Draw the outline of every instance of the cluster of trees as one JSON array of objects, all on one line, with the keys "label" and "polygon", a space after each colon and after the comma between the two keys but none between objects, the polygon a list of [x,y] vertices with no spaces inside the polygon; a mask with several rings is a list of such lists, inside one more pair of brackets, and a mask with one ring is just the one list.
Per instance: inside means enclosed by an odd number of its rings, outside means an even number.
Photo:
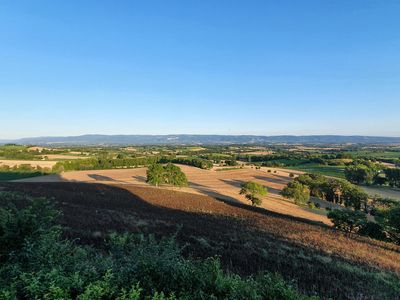
[{"label": "cluster of trees", "polygon": [[306,203],[309,199],[312,196],[347,207],[351,207],[356,210],[365,209],[366,211],[367,207],[368,195],[359,187],[345,180],[341,179],[328,178],[322,175],[314,174],[302,174],[289,183],[282,191],[282,196],[293,199],[299,203]]},{"label": "cluster of trees", "polygon": [[160,159],[160,157],[154,156],[147,156],[149,157],[127,158],[118,158],[114,159],[104,158],[99,158],[79,159],[67,161],[60,161],[53,167],[53,171],[58,172],[64,171],[81,170],[91,170],[104,169],[123,168],[121,167],[132,168],[142,166],[144,166],[158,162]]},{"label": "cluster of trees", "polygon": [[296,289],[285,282],[280,275],[266,273],[251,277],[243,277],[232,273],[228,274],[223,271],[218,258],[211,258],[194,260],[184,258],[181,249],[173,238],[166,238],[158,241],[152,236],[125,234],[112,234],[106,237],[105,243],[101,245],[102,251],[91,246],[84,246],[62,238],[62,230],[55,222],[59,213],[44,199],[27,198],[23,195],[1,192],[0,200],[0,299],[67,299],[94,300],[103,299],[134,300],[150,299],[154,300],[203,299],[282,299],[295,300],[319,298],[302,296]]},{"label": "cluster of trees", "polygon": [[330,211],[327,217],[331,220],[335,227],[343,231],[356,233],[376,239],[393,242],[400,245],[400,205],[398,202],[390,207],[375,213],[375,221],[368,221],[366,214],[360,211],[356,211],[347,209]]},{"label": "cluster of trees", "polygon": [[359,161],[354,161],[345,168],[345,175],[346,179],[355,184],[365,184],[369,185],[378,183],[382,177],[378,175],[383,170],[383,166],[370,161],[364,160],[357,160]]},{"label": "cluster of trees", "polygon": [[36,154],[40,154],[33,151],[29,152],[26,147],[22,146],[7,145],[9,146],[4,146],[0,147],[0,157],[2,157],[8,159],[30,160],[34,159]]},{"label": "cluster of trees", "polygon": [[387,182],[391,187],[395,187],[400,188],[400,168],[390,169],[389,168],[384,170]]},{"label": "cluster of trees", "polygon": [[144,166],[146,166],[157,163],[169,163],[167,162],[175,163],[184,164],[204,169],[208,169],[212,168],[212,162],[204,159],[196,158],[184,158],[152,156],[144,156],[146,157],[124,158],[110,158],[104,157],[84,159],[79,159],[67,161],[61,161],[57,162],[53,169],[54,172],[59,172],[77,170],[95,170],[102,169],[125,168],[134,168]]},{"label": "cluster of trees", "polygon": [[326,165],[344,165],[343,158],[348,157],[342,153],[338,154],[323,154],[319,153],[299,152],[284,151],[280,150],[275,153],[267,155],[255,155],[243,154],[238,156],[238,160],[249,162],[256,163],[258,162],[267,167],[276,167],[295,166],[310,163],[314,163]]},{"label": "cluster of trees", "polygon": [[[371,200],[365,192],[359,187],[345,180],[330,178],[316,174],[302,174],[296,178],[283,189],[281,193],[284,197],[292,199],[298,204],[306,204],[309,200],[311,196],[317,197],[346,207],[347,208],[333,210],[328,213],[328,217],[332,222],[336,228],[348,232],[352,232],[371,237],[376,239],[388,241],[400,244],[400,203],[394,200],[377,198]],[[374,221],[368,221],[367,214],[374,215]]]},{"label": "cluster of trees", "polygon": [[160,163],[168,163],[168,162],[193,166],[196,167],[203,169],[210,169],[214,166],[213,165],[212,161],[209,160],[196,157],[184,157],[174,158],[168,157],[164,157],[159,160]]},{"label": "cluster of trees", "polygon": [[255,206],[260,206],[262,203],[262,197],[267,195],[268,191],[267,188],[255,182],[249,181],[250,182],[245,182],[241,184],[241,189],[239,193],[242,195],[245,195],[246,199],[250,201],[251,201],[252,205]]},{"label": "cluster of trees", "polygon": [[346,179],[353,183],[358,184],[364,184],[369,185],[373,184],[378,185],[385,185],[387,184],[392,187],[400,187],[400,168],[386,168],[382,165],[377,163],[365,160],[355,161],[351,164],[346,167],[345,172]]},{"label": "cluster of trees", "polygon": [[186,176],[181,170],[178,166],[176,166],[171,163],[164,165],[156,163],[149,166],[147,172],[147,182],[153,185],[158,186],[162,184],[169,184],[175,186],[182,187],[188,185],[188,181]]}]

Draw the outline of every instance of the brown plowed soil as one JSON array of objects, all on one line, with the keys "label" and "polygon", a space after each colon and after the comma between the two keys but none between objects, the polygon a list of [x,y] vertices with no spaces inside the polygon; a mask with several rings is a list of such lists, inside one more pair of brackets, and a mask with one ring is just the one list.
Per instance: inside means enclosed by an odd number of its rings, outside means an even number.
[{"label": "brown plowed soil", "polygon": [[111,231],[155,234],[157,237],[176,235],[179,242],[186,245],[185,254],[200,257],[219,255],[225,268],[244,274],[253,274],[265,270],[279,272],[289,279],[295,279],[301,290],[341,299],[351,299],[356,297],[356,293],[374,293],[374,286],[369,284],[367,277],[363,279],[364,273],[377,274],[384,270],[393,274],[400,274],[400,247],[352,235],[348,236],[325,225],[316,224],[306,220],[270,212],[264,209],[233,202],[220,200],[207,196],[172,191],[159,188],[140,187],[129,185],[112,185],[77,183],[0,183],[0,190],[21,191],[30,195],[52,197],[54,202],[63,213],[60,223],[69,229],[65,233],[67,237],[78,238],[80,242],[101,245],[106,234]]}]

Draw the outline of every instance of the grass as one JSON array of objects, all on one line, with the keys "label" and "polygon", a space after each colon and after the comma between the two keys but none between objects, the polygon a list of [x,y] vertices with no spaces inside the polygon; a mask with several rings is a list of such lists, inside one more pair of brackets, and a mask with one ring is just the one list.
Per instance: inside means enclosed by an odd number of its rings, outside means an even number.
[{"label": "grass", "polygon": [[335,166],[325,165],[314,163],[306,163],[308,164],[303,164],[301,165],[284,167],[284,168],[289,169],[306,172],[319,174],[327,176],[335,177],[344,179],[345,177],[344,172],[345,166],[341,165]]}]

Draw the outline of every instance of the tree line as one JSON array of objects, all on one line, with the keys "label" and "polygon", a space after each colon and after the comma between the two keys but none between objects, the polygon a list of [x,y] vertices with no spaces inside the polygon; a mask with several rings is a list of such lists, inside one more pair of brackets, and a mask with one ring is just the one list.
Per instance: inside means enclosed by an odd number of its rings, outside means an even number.
[{"label": "tree line", "polygon": [[213,166],[212,162],[204,159],[196,158],[184,158],[153,156],[145,156],[147,157],[125,158],[97,158],[79,159],[67,161],[61,161],[57,162],[53,168],[53,172],[58,172],[78,170],[96,170],[103,169],[126,168],[134,168],[151,165],[157,163],[175,163],[188,165],[204,169],[209,169]]}]

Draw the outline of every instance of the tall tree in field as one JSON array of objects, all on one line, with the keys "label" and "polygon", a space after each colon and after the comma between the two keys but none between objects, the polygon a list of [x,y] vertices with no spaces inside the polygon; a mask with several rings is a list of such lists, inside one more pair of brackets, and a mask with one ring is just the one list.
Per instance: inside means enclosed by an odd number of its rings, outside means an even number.
[{"label": "tall tree in field", "polygon": [[293,182],[289,182],[287,186],[281,191],[281,195],[286,198],[293,199],[296,204],[305,204],[309,201],[310,197],[310,189],[305,185],[304,185],[297,181],[291,181]]},{"label": "tall tree in field", "polygon": [[188,181],[186,176],[181,170],[179,167],[171,163],[168,163],[164,168],[164,181],[169,184],[180,187],[186,186],[188,185]]},{"label": "tall tree in field", "polygon": [[257,183],[250,181],[242,184],[241,187],[240,194],[245,195],[246,199],[247,199],[251,202],[253,206],[258,206],[262,204],[262,200],[261,197],[266,196],[268,191],[265,187]]},{"label": "tall tree in field", "polygon": [[157,186],[165,182],[164,177],[164,167],[160,164],[153,164],[148,167],[147,174],[147,182],[153,185]]},{"label": "tall tree in field", "polygon": [[178,166],[173,165],[172,163],[168,163],[168,164],[164,166],[161,164],[154,164],[150,166],[147,171],[147,182],[153,185],[157,186],[161,184],[169,184],[175,186],[182,187],[188,185],[187,177],[181,170]]}]

